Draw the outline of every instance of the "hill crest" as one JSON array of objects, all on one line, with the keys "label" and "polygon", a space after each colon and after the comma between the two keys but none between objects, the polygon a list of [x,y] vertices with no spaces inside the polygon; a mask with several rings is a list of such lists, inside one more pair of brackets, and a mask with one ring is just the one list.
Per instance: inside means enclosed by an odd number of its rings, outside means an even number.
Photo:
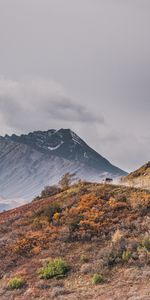
[{"label": "hill crest", "polygon": [[128,176],[123,177],[121,180],[122,183],[125,184],[132,186],[148,189],[150,190],[150,162],[145,163],[143,166],[127,175]]}]

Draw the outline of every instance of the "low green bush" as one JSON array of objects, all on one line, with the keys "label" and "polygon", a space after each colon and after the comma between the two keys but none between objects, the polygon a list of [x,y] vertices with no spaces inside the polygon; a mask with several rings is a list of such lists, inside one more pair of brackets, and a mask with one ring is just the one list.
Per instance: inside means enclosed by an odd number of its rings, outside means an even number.
[{"label": "low green bush", "polygon": [[38,269],[38,273],[40,278],[43,279],[49,279],[55,277],[61,277],[65,276],[68,271],[69,271],[69,267],[67,263],[63,260],[61,258],[57,258],[53,260],[48,262],[47,265],[42,267],[43,268]]},{"label": "low green bush", "polygon": [[22,288],[24,284],[24,280],[20,277],[14,277],[10,279],[7,285],[8,289],[13,290],[14,289],[18,289]]},{"label": "low green bush", "polygon": [[142,246],[148,251],[150,251],[150,238],[149,237],[145,237],[142,242]]},{"label": "low green bush", "polygon": [[104,282],[104,279],[102,275],[101,274],[97,274],[97,273],[93,275],[92,280],[92,284],[96,285]]},{"label": "low green bush", "polygon": [[124,262],[128,262],[131,257],[131,252],[127,250],[125,251],[123,251],[122,255],[122,259]]}]

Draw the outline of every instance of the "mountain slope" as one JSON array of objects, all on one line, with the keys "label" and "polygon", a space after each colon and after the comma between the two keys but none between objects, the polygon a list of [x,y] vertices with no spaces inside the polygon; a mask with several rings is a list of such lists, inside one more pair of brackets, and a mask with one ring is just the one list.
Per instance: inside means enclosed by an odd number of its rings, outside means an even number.
[{"label": "mountain slope", "polygon": [[130,186],[140,187],[142,188],[149,189],[150,191],[150,162],[147,163],[138,169],[136,171],[132,172],[125,177],[124,176],[121,180],[121,182],[126,184]]},{"label": "mountain slope", "polygon": [[8,136],[6,138],[19,143],[28,145],[37,150],[43,153],[59,156],[71,161],[76,161],[81,163],[85,163],[88,166],[96,169],[103,172],[105,171],[111,173],[115,175],[121,175],[125,172],[114,166],[107,160],[87,145],[82,139],[69,129],[64,129],[56,130],[52,129],[47,131],[39,131],[19,136],[16,135]]},{"label": "mountain slope", "polygon": [[0,194],[8,198],[11,197],[12,198],[26,197],[26,199],[29,199],[35,195],[40,192],[44,185],[50,183],[52,184],[57,182],[60,176],[69,170],[70,171],[79,171],[79,165],[56,156],[54,156],[40,152],[27,145],[17,143],[10,141],[5,140],[0,142]]},{"label": "mountain slope", "polygon": [[[125,300],[130,299],[149,300],[150,290],[149,282],[150,276],[150,237],[149,232],[150,220],[149,216],[150,206],[150,192],[127,187],[111,185],[96,184],[81,182],[67,189],[62,191],[54,196],[35,201],[10,211],[5,212],[0,214],[0,259],[1,263],[0,274],[0,299],[4,300],[11,299],[19,300],[34,299],[49,299],[72,300],[78,299],[105,300]],[[69,267],[69,272],[63,275],[54,277],[40,278],[38,270],[42,267],[46,268],[48,262],[52,262],[58,258],[66,262]],[[7,288],[8,282],[15,277],[19,277],[24,281],[24,285],[17,289],[12,290]],[[100,280],[96,282],[93,280],[95,272]]]},{"label": "mountain slope", "polygon": [[115,177],[120,176],[125,174],[125,172],[114,166],[92,149],[72,131],[67,129],[62,129],[58,130],[49,130],[44,132],[39,131],[19,136],[15,135],[2,137],[0,139],[0,195],[9,198],[22,198],[31,199],[41,191],[45,185],[57,183],[62,175],[67,172],[76,172],[78,178],[95,181],[100,180],[100,176],[105,176],[107,175]]}]

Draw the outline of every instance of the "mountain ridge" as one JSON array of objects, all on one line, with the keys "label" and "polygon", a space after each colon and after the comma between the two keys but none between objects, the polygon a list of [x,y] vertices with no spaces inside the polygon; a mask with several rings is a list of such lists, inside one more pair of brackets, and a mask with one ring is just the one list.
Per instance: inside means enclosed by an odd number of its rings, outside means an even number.
[{"label": "mountain ridge", "polygon": [[[99,168],[101,170],[105,169],[105,167],[107,172],[107,167],[113,171],[114,170],[119,173],[122,174],[122,173],[127,174],[127,173],[120,169],[112,165],[109,161],[94,150],[77,135],[73,131],[69,129],[64,129],[62,128],[58,130],[52,129],[45,131],[35,131],[28,134],[24,134],[19,136],[14,134],[10,136],[7,135],[3,138],[24,144],[30,145],[35,149],[40,151],[40,152],[52,154],[62,157],[69,160],[76,160],[84,163],[86,162],[91,167]],[[97,164],[100,157],[102,160],[101,165]]]},{"label": "mountain ridge", "polygon": [[65,172],[76,173],[78,179],[81,179],[91,181],[98,181],[108,176],[119,177],[127,174],[120,169],[112,165],[108,160],[104,158],[91,148],[79,137],[75,133],[68,129],[64,129],[56,130],[52,129],[47,131],[37,131],[22,135],[19,136],[15,135],[0,137],[0,196],[12,199],[19,198],[24,198],[28,201],[35,197],[43,189],[45,185],[49,185],[56,184]]}]

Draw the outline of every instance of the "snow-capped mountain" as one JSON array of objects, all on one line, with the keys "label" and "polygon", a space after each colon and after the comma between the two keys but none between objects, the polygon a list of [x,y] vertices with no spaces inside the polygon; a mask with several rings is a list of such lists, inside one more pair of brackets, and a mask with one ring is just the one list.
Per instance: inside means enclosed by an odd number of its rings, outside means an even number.
[{"label": "snow-capped mountain", "polygon": [[95,151],[88,146],[79,136],[69,129],[64,129],[56,130],[52,129],[47,131],[38,131],[24,135],[19,136],[15,135],[9,136],[5,136],[5,140],[10,140],[18,143],[27,145],[40,152],[45,154],[54,155],[66,159],[70,161],[83,163],[90,167],[98,170],[99,171],[111,173],[113,175],[118,176],[123,174],[125,172],[117,168],[110,164],[110,162],[101,156]]},{"label": "snow-capped mountain", "polygon": [[25,198],[29,200],[39,193],[45,185],[57,183],[62,175],[67,172],[76,172],[76,177],[83,179],[94,181],[100,181],[100,178],[105,176],[118,177],[126,174],[124,171],[114,166],[108,161],[87,145],[82,139],[69,129],[64,129],[56,130],[52,129],[47,131],[37,131],[24,135],[19,136],[15,135],[10,136],[0,137],[0,195],[9,198]]}]

